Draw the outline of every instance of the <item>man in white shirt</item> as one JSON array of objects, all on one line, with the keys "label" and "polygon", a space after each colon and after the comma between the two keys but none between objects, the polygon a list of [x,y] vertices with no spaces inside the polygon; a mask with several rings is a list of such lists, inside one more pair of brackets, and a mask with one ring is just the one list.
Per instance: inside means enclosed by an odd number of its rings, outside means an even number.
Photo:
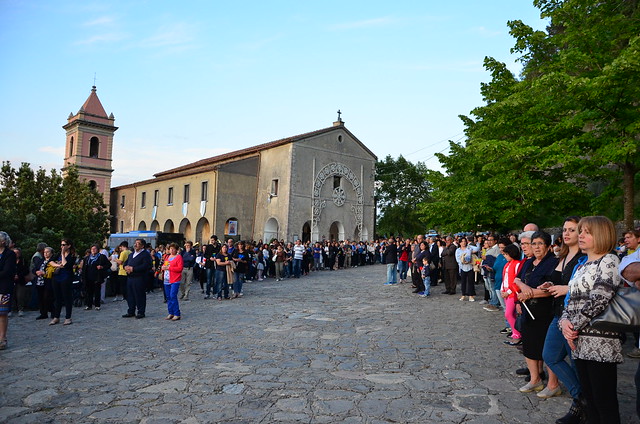
[{"label": "man in white shirt", "polygon": [[302,244],[300,238],[295,243],[293,250],[293,268],[294,278],[299,278],[301,273],[301,267],[303,256],[306,248]]}]

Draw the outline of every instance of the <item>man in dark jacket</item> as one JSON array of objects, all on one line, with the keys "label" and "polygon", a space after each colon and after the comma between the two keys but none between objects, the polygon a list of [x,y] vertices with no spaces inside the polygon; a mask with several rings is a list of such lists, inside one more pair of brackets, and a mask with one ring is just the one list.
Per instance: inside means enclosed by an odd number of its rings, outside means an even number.
[{"label": "man in dark jacket", "polygon": [[444,272],[443,277],[446,289],[443,294],[455,295],[456,291],[458,272],[458,266],[455,255],[457,247],[453,242],[453,238],[451,236],[447,236],[445,241],[446,245],[442,253]]},{"label": "man in dark jacket", "polygon": [[392,236],[388,241],[388,243],[385,248],[384,254],[385,262],[387,265],[387,282],[383,285],[393,285],[397,284],[397,265],[398,261],[396,239]]},{"label": "man in dark jacket", "polygon": [[434,264],[435,267],[432,267],[430,274],[431,285],[436,286],[438,282],[439,274],[439,267],[440,261],[439,252],[439,248],[434,238],[429,236],[428,241],[429,251],[431,259],[430,263]]},{"label": "man in dark jacket", "polygon": [[205,251],[203,259],[204,263],[204,268],[206,272],[206,294],[205,299],[209,299],[213,290],[215,286],[215,257],[220,251],[221,245],[216,235],[212,235],[210,239],[210,243],[205,247]]},{"label": "man in dark jacket", "polygon": [[[136,239],[134,247],[134,252],[131,253],[124,264],[124,268],[127,274],[127,294],[128,312],[122,316],[126,318],[135,316],[138,319],[144,318],[146,309],[146,281],[147,275],[152,266],[151,256],[145,248],[146,241],[142,239]],[[135,313],[137,307],[137,316]]]},{"label": "man in dark jacket", "polygon": [[185,301],[189,301],[189,296],[190,288],[193,278],[193,270],[196,262],[197,252],[193,247],[193,242],[187,240],[185,243],[184,249],[181,254],[183,259],[183,268],[179,290],[179,299]]},{"label": "man in dark jacket", "polygon": [[91,246],[90,253],[83,259],[82,278],[84,282],[86,293],[86,305],[85,310],[90,310],[93,306],[96,310],[100,310],[101,304],[101,288],[102,284],[105,280],[107,272],[111,264],[108,258],[99,252],[99,246],[95,244]]}]

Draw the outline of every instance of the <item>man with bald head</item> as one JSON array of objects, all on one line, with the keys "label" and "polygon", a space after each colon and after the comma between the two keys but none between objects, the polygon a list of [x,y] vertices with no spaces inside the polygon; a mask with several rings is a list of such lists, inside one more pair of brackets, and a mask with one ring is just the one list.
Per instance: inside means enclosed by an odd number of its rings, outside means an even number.
[{"label": "man with bald head", "polygon": [[534,223],[529,223],[525,225],[523,229],[523,232],[532,231],[539,231],[539,227]]}]

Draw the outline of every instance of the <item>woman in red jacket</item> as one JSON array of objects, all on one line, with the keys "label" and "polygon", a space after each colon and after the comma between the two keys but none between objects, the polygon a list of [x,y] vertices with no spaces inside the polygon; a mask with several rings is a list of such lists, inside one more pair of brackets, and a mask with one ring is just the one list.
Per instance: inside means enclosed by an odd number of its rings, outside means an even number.
[{"label": "woman in red jacket", "polygon": [[179,309],[178,296],[177,296],[179,289],[183,267],[183,261],[182,256],[178,254],[178,246],[175,242],[169,245],[169,255],[165,259],[162,268],[164,272],[164,289],[167,300],[167,306],[169,315],[164,319],[176,321],[181,319],[181,314]]}]

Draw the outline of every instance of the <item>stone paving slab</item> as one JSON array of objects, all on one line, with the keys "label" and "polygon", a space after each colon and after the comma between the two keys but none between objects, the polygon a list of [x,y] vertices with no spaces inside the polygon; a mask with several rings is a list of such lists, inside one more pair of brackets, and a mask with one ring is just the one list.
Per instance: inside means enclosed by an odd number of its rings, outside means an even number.
[{"label": "stone paving slab", "polygon": [[[332,272],[321,272],[299,279],[246,283],[244,298],[227,301],[204,300],[194,286],[192,302],[181,302],[182,321],[165,321],[166,309],[161,292],[148,295],[147,319],[121,319],[127,305],[108,299],[101,311],[74,309],[72,326],[49,326],[46,320],[35,321],[36,312],[9,319],[9,349],[0,353],[0,422],[14,423],[312,423],[552,423],[569,409],[569,395],[546,400],[516,391],[525,382],[513,372],[525,363],[516,349],[503,345],[501,313],[485,312],[478,303],[460,302],[457,296],[441,295],[442,287],[435,287],[430,298],[419,298],[412,294],[410,285],[383,286],[386,268],[379,265]],[[635,392],[633,377],[638,362],[629,358],[619,369],[619,397],[623,423],[639,423],[634,414]]]}]

